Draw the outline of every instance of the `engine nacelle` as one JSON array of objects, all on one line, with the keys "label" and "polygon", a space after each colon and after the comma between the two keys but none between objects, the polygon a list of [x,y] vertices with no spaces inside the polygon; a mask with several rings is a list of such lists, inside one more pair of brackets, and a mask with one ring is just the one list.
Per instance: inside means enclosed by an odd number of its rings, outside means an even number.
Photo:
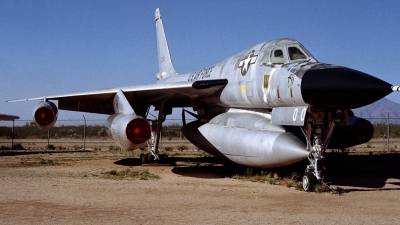
[{"label": "engine nacelle", "polygon": [[327,148],[332,149],[339,149],[346,148],[365,143],[372,139],[374,133],[374,129],[372,124],[368,120],[354,116],[349,116],[349,126],[336,126],[329,143]]},{"label": "engine nacelle", "polygon": [[[365,119],[354,116],[349,116],[349,125],[337,125],[334,130],[331,138],[328,144],[327,149],[341,149],[350,147],[368,142],[373,137],[374,131],[373,125],[369,121]],[[287,131],[292,133],[305,143],[306,143],[305,137],[300,128],[295,126],[284,126]]]},{"label": "engine nacelle", "polygon": [[306,146],[295,136],[285,131],[284,127],[271,124],[270,115],[265,113],[259,113],[245,110],[231,109],[228,112],[220,114],[212,119],[207,123],[196,121],[189,123],[182,127],[182,131],[189,141],[203,150],[217,156],[222,156],[236,163],[248,166],[263,168],[268,168],[288,165],[306,159],[309,153],[306,149]]},{"label": "engine nacelle", "polygon": [[107,132],[109,136],[113,138],[113,139],[119,146],[125,150],[131,150],[135,149],[147,141],[151,136],[151,128],[150,124],[147,120],[142,117],[134,115],[129,115],[121,113],[122,114],[114,114],[108,117],[106,125]]},{"label": "engine nacelle", "polygon": [[58,113],[58,109],[56,105],[52,102],[48,101],[44,102],[45,101],[41,102],[35,107],[34,114],[33,118],[35,123],[41,130],[46,131],[52,128],[56,122],[57,121]]}]

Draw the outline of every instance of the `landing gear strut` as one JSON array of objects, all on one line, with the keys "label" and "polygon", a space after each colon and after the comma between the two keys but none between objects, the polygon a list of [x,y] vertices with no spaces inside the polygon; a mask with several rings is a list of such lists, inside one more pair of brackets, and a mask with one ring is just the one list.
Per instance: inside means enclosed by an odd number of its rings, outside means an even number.
[{"label": "landing gear strut", "polygon": [[308,192],[313,190],[317,182],[324,182],[324,178],[323,169],[324,171],[323,161],[325,157],[324,154],[334,129],[337,124],[348,124],[348,112],[341,110],[332,110],[326,111],[309,108],[307,112],[307,121],[306,132],[307,148],[310,153],[308,157],[310,164],[308,165],[302,178],[302,185],[304,190]]},{"label": "landing gear strut", "polygon": [[161,134],[161,129],[163,121],[165,121],[165,117],[166,117],[164,113],[165,106],[164,102],[162,102],[159,108],[159,112],[157,120],[151,120],[151,124],[152,128],[151,138],[148,141],[148,145],[149,153],[144,154],[140,154],[140,158],[142,165],[145,164],[158,163],[163,162],[161,163],[166,163],[168,159],[168,155],[160,155],[159,152],[159,145]]}]

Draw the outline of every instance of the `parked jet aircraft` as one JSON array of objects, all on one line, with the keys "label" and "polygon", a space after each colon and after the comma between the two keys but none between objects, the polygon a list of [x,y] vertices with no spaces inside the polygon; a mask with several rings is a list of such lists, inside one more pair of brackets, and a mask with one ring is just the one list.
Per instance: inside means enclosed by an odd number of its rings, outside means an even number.
[{"label": "parked jet aircraft", "polygon": [[0,120],[12,121],[20,118],[19,116],[11,115],[4,114],[0,114]]},{"label": "parked jet aircraft", "polygon": [[[384,97],[393,91],[399,91],[400,88],[365,73],[348,68],[319,62],[295,39],[278,39],[257,44],[214,65],[187,74],[178,74],[173,67],[159,9],[155,13],[159,66],[159,72],[156,76],[158,81],[153,84],[32,98],[23,100],[42,100],[34,110],[34,121],[43,131],[52,128],[57,119],[58,109],[94,113],[109,114],[106,125],[109,134],[122,149],[134,149],[150,139],[154,141],[150,153],[141,156],[142,163],[159,159],[158,148],[162,123],[175,107],[192,107],[195,113],[182,110],[183,123],[182,132],[192,143],[210,154],[247,166],[262,168],[285,166],[307,158],[310,162],[305,171],[303,178],[303,189],[310,191],[314,183],[323,180],[322,165],[326,148],[344,148],[367,142],[371,139],[373,132],[372,124],[364,119],[354,116],[351,109],[369,104]],[[150,106],[158,110],[158,119],[153,121],[147,119]],[[197,118],[194,122],[186,123],[185,117],[186,112]],[[58,100],[58,108],[53,102],[49,100]]]}]

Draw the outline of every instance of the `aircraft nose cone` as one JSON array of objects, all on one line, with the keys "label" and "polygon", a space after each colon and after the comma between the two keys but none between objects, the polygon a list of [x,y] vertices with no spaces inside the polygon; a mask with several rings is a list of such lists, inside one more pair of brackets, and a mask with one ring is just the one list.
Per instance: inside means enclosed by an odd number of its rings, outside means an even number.
[{"label": "aircraft nose cone", "polygon": [[315,69],[310,69],[306,71],[302,79],[301,90],[303,100],[310,105],[321,107],[344,108],[356,108],[370,104],[384,97],[392,92],[392,85],[368,74],[359,71],[344,67],[327,67],[329,68]]}]

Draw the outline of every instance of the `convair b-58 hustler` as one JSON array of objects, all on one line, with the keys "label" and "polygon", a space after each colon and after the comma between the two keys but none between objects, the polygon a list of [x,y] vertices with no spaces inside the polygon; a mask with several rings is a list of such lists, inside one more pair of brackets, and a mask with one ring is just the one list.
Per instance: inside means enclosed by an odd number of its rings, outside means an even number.
[{"label": "convair b-58 hustler", "polygon": [[[178,74],[173,67],[159,9],[156,9],[155,16],[158,49],[159,71],[156,84],[135,86],[25,99],[23,100],[42,100],[34,110],[34,121],[43,131],[52,128],[57,119],[59,109],[104,114],[109,114],[106,125],[108,133],[120,147],[127,150],[136,148],[147,141],[153,143],[149,154],[140,155],[143,163],[160,159],[158,150],[162,123],[174,108],[192,107],[194,112],[182,111],[183,126],[182,131],[189,141],[206,152],[242,165],[260,168],[267,168],[285,166],[308,158],[310,162],[305,171],[303,178],[303,189],[310,191],[314,183],[323,180],[323,161],[325,151],[330,148],[344,148],[367,142],[373,137],[373,127],[369,121],[355,116],[351,109],[367,105],[380,99],[399,88],[368,74],[348,68],[319,62],[295,39],[278,39],[257,44],[216,64],[194,72],[185,74]],[[149,109],[152,105],[158,112],[157,121],[148,119]],[[196,120],[186,124],[185,113],[191,114]],[[58,100],[58,106],[50,100]]]}]

